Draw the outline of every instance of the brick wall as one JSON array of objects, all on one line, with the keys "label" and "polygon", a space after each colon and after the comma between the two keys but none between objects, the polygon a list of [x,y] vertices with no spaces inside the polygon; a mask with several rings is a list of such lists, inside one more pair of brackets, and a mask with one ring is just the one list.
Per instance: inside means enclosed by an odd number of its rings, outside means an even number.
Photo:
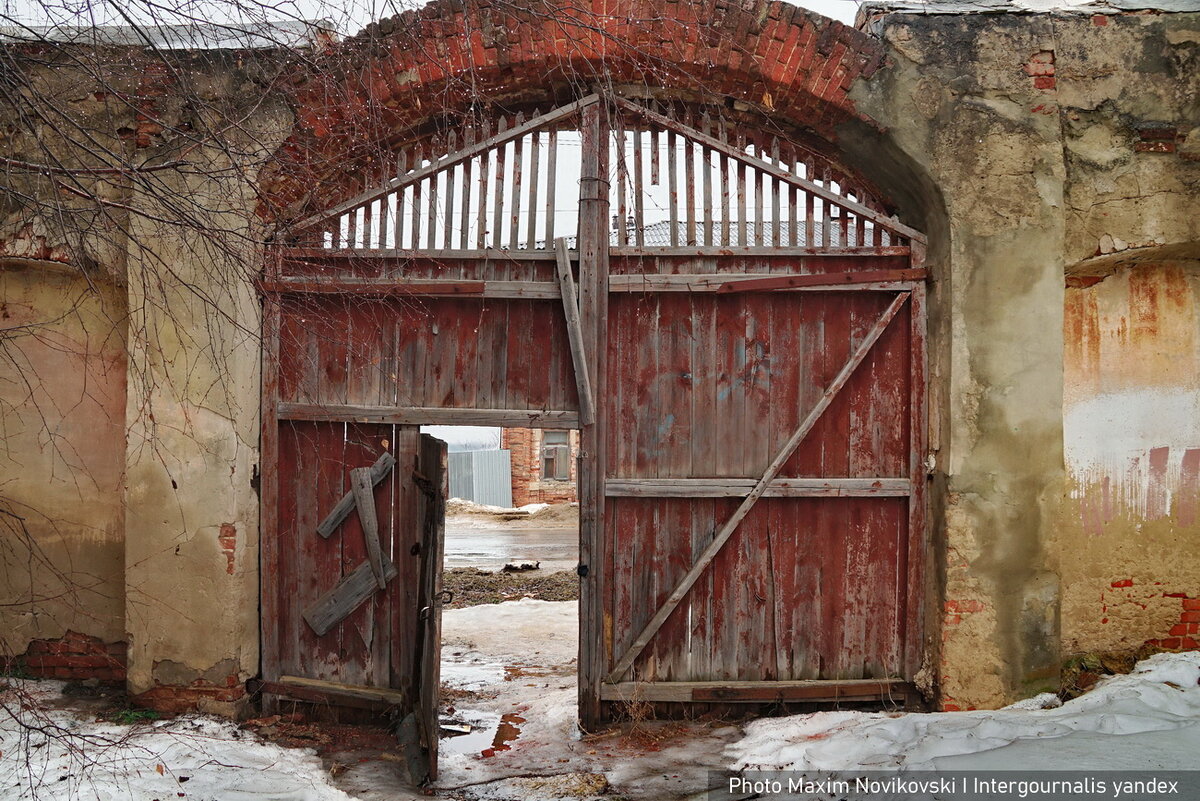
[{"label": "brick wall", "polygon": [[521,506],[532,503],[568,503],[577,501],[577,458],[579,450],[579,436],[577,431],[570,431],[570,457],[569,461],[570,481],[543,479],[541,453],[542,431],[538,429],[511,428],[502,430],[501,447],[510,450],[512,470],[512,497],[514,506]]},{"label": "brick wall", "polygon": [[122,642],[106,643],[101,639],[69,630],[61,639],[38,639],[30,642],[25,653],[12,658],[13,667],[33,677],[67,680],[79,680],[96,679],[107,682],[124,683],[126,676],[126,644]]}]

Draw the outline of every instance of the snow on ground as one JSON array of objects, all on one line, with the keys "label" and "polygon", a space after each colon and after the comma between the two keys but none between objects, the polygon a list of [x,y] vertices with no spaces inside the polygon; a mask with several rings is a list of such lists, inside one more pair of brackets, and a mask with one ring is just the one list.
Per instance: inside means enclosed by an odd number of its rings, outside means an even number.
[{"label": "snow on ground", "polygon": [[443,611],[443,651],[453,652],[464,648],[481,652],[494,659],[507,659],[528,664],[551,665],[564,665],[576,659],[578,647],[578,603],[574,601],[555,602],[526,598],[497,604],[488,604]]},{"label": "snow on ground", "polygon": [[745,737],[728,749],[734,770],[849,770],[862,769],[943,770],[1134,769],[1173,768],[1194,764],[1200,747],[1200,651],[1158,654],[1138,664],[1131,674],[1109,677],[1086,694],[1061,705],[1053,695],[1041,696],[1000,710],[917,714],[826,712],[750,722]]},{"label": "snow on ground", "polygon": [[0,798],[46,801],[108,801],[112,799],[211,799],[224,801],[348,801],[351,797],[332,785],[318,757],[311,750],[285,748],[260,741],[230,722],[198,716],[127,726],[101,722],[75,712],[40,706],[60,694],[62,682],[6,679],[7,689],[0,690]]}]

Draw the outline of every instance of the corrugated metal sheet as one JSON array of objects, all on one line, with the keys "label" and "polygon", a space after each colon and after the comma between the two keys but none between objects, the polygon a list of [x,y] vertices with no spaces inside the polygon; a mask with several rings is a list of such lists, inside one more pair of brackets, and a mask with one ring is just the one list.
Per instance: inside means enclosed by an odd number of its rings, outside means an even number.
[{"label": "corrugated metal sheet", "polygon": [[511,480],[511,452],[507,450],[487,450],[449,453],[450,496],[482,504],[507,508],[512,507]]}]

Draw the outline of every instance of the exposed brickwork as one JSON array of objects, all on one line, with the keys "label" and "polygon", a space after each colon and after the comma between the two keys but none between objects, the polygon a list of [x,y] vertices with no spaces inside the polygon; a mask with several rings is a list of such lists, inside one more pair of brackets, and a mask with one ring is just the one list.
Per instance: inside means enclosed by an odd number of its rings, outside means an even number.
[{"label": "exposed brickwork", "polygon": [[176,715],[205,708],[210,702],[235,703],[244,699],[247,695],[245,686],[236,675],[229,675],[221,685],[204,679],[197,679],[189,685],[159,685],[147,691],[132,697],[131,701],[139,706],[149,708],[170,715]]},{"label": "exposed brickwork", "polygon": [[507,105],[542,104],[543,110],[593,84],[643,84],[744,101],[807,126],[832,139],[835,125],[853,119],[872,121],[857,112],[848,94],[856,79],[871,77],[884,64],[885,50],[880,41],[844,24],[782,2],[733,3],[726,0],[591,0],[550,10],[540,3],[442,0],[369,26],[363,33],[331,49],[311,71],[297,68],[293,88],[298,121],[297,131],[280,152],[264,214],[291,216],[331,202],[331,186],[340,186],[347,196],[380,171],[386,139],[437,114],[463,112],[484,97]]},{"label": "exposed brickwork", "polygon": [[1165,597],[1179,597],[1182,606],[1179,621],[1170,628],[1167,637],[1147,640],[1145,644],[1166,649],[1193,649],[1200,648],[1200,597],[1193,598],[1180,594],[1164,594]]},{"label": "exposed brickwork", "polygon": [[218,541],[222,551],[227,560],[226,571],[229,575],[233,575],[235,571],[235,555],[237,534],[235,525],[230,523],[223,523],[220,527],[220,531],[218,537]]},{"label": "exposed brickwork", "polygon": [[73,680],[97,679],[105,682],[122,683],[126,680],[126,646],[124,642],[106,643],[101,639],[69,630],[61,639],[38,639],[30,642],[25,653],[14,658],[15,667],[34,677]]},{"label": "exposed brickwork", "polygon": [[567,503],[577,501],[576,481],[579,440],[577,431],[570,431],[570,481],[544,480],[541,475],[542,466],[541,457],[542,431],[534,429],[512,428],[502,430],[501,447],[510,450],[512,470],[512,496],[514,506],[520,506],[531,503]]}]

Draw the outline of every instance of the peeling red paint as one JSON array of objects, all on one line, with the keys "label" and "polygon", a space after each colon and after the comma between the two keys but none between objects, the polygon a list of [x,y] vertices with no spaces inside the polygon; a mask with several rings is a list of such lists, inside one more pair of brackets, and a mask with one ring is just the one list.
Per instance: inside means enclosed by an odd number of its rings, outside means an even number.
[{"label": "peeling red paint", "polygon": [[222,551],[226,557],[227,561],[226,571],[229,575],[233,575],[235,571],[236,527],[233,523],[223,523],[220,527],[220,532],[218,536],[218,541]]}]

